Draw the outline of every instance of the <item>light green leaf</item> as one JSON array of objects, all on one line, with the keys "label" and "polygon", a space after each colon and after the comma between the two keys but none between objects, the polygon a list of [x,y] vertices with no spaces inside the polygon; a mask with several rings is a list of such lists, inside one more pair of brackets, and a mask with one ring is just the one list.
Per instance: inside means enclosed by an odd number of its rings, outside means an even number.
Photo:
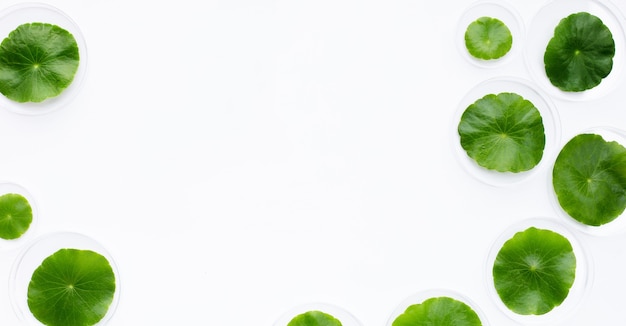
[{"label": "light green leaf", "polygon": [[71,84],[79,65],[79,52],[77,42],[71,33],[55,25],[44,23],[27,23],[19,26],[4,39],[0,45],[0,93],[12,100],[18,102],[40,102],[48,98],[57,96]]},{"label": "light green leaf", "polygon": [[287,326],[342,326],[341,322],[337,319],[331,315],[320,311],[312,310],[314,311],[309,311],[296,316],[289,322]]},{"label": "light green leaf", "polygon": [[570,242],[563,236],[553,231],[531,227],[523,231],[516,233],[512,238],[505,242],[496,257],[493,268],[493,279],[496,290],[503,303],[513,312],[523,315],[542,315],[549,312],[565,300],[574,282],[576,267],[576,258]]},{"label": "light green leaf", "polygon": [[544,55],[545,73],[553,85],[564,91],[577,92],[587,90],[595,87],[601,83],[602,79],[608,76],[612,69],[615,52],[615,44],[610,29],[597,17],[585,12],[579,12],[571,15],[561,20],[554,30],[554,35],[548,44]]},{"label": "light green leaf", "polygon": [[469,25],[465,33],[465,42],[468,52],[473,56],[477,58],[486,60],[497,59],[504,56],[512,47],[513,38],[509,29],[503,22],[496,18],[488,17],[481,17]]},{"label": "light green leaf", "polygon": [[529,170],[536,166],[542,158],[545,145],[545,136],[543,122],[540,112],[531,102],[514,93],[501,93],[497,95],[489,94],[470,105],[462,115],[458,128],[462,147],[472,159],[485,168],[502,172],[520,172]]},{"label": "light green leaf", "polygon": [[44,259],[42,263],[34,272],[28,287],[28,306],[35,317],[45,325],[56,326],[80,326],[93,325],[100,321],[106,314],[113,299],[116,287],[115,276],[111,266],[106,258],[98,253],[89,250],[67,249],[61,249]]},{"label": "light green leaf", "polygon": [[553,170],[553,186],[560,205],[570,216],[582,223],[594,226],[602,225],[612,221],[624,212],[626,205],[626,148],[614,141],[607,142],[600,135],[592,134],[580,134],[571,139],[560,152],[555,162]]},{"label": "light green leaf", "polygon": [[12,193],[0,196],[0,238],[7,239],[16,239],[22,236],[29,228],[33,218],[32,207],[26,198],[21,195]]},{"label": "light green leaf", "polygon": [[448,297],[435,297],[426,300],[419,304],[414,304],[410,306],[400,315],[393,321],[392,326],[430,326],[478,326],[482,325],[480,318],[474,310],[466,304],[458,300]]}]

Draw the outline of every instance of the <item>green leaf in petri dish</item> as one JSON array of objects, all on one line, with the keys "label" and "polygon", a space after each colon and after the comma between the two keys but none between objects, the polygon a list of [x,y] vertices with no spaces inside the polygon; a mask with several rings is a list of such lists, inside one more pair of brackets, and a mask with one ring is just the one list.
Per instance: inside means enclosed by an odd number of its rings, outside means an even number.
[{"label": "green leaf in petri dish", "polygon": [[331,315],[317,310],[313,310],[298,315],[293,318],[288,324],[287,326],[342,326],[341,322],[337,319]]},{"label": "green leaf in petri dish", "polygon": [[73,35],[65,29],[55,25],[44,23],[35,22],[20,25],[7,36],[0,44],[0,92],[9,99],[18,102],[41,102],[48,98],[57,96],[71,84],[79,66],[79,51],[77,43]]},{"label": "green leaf in petri dish", "polygon": [[509,52],[512,46],[513,38],[509,29],[500,19],[489,17],[482,17],[469,24],[465,33],[465,44],[468,51],[473,57],[485,60],[489,60],[501,58]]},{"label": "green leaf in petri dish", "polygon": [[33,214],[31,205],[25,197],[19,194],[8,193],[0,196],[0,238],[9,240],[21,237],[29,228],[33,218]]},{"label": "green leaf in petri dish", "polygon": [[96,324],[105,316],[113,299],[116,287],[115,275],[108,260],[99,253],[89,250],[65,248],[61,249],[44,259],[40,266],[34,272],[28,287],[27,300],[30,311],[43,324],[53,326],[83,326]]},{"label": "green leaf in petri dish", "polygon": [[560,205],[566,213],[581,223],[593,226],[599,226],[610,222],[623,213],[626,206],[626,148],[615,141],[606,141],[598,134],[579,134],[571,139],[562,149],[557,157],[553,169],[553,186]]},{"label": "green leaf in petri dish", "polygon": [[597,17],[585,12],[581,12],[570,15],[559,22],[554,31],[554,35],[547,45],[544,55],[545,72],[551,83],[561,90],[569,92],[578,92],[587,90],[598,86],[604,78],[608,76],[612,69],[615,52],[615,44],[610,29]]},{"label": "green leaf in petri dish", "polygon": [[560,305],[566,298],[574,282],[576,269],[576,258],[571,244],[567,238],[554,231],[531,227],[523,231],[517,233],[503,244],[496,257],[493,268],[493,279],[495,288],[501,300],[509,310],[521,315],[543,315]]},{"label": "green leaf in petri dish", "polygon": [[502,93],[495,95],[490,93],[469,106],[463,113],[458,126],[458,131],[462,148],[467,152],[468,156],[475,160],[481,167],[502,172],[521,172],[530,170],[538,164],[543,156],[545,144],[545,137],[543,121],[540,112],[531,102],[514,93]]},{"label": "green leaf in petri dish", "polygon": [[442,296],[427,299],[421,303],[411,305],[393,321],[392,326],[413,326],[422,325],[445,326],[478,326],[482,325],[480,318],[472,308],[463,302],[449,297]]}]

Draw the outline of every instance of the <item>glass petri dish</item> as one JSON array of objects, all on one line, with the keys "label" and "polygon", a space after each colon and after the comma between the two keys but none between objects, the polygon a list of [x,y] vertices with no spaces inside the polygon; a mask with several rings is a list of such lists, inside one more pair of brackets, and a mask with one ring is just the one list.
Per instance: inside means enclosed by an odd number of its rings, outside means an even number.
[{"label": "glass petri dish", "polygon": [[[626,212],[623,212],[612,221],[599,226],[588,225],[578,221],[567,213],[560,204],[553,185],[553,177],[554,161],[548,176],[548,187],[550,200],[555,211],[564,222],[571,227],[590,235],[597,236],[607,236],[618,235],[626,233]],[[600,135],[606,141],[614,141],[626,147],[626,131],[616,128],[608,126],[600,126],[589,128],[581,131],[576,135],[585,134],[593,134]]]},{"label": "glass petri dish", "polygon": [[274,326],[287,326],[292,319],[301,314],[312,311],[319,311],[330,315],[339,320],[343,326],[359,326],[363,325],[350,313],[341,307],[332,304],[317,302],[313,303],[308,303],[297,306],[290,309],[281,315],[274,324]]},{"label": "glass petri dish", "polygon": [[112,302],[106,314],[96,325],[102,326],[106,324],[114,314],[118,304],[121,290],[120,274],[114,259],[102,245],[92,238],[79,233],[69,232],[57,232],[41,236],[29,244],[18,256],[14,263],[10,274],[9,287],[9,292],[13,309],[16,314],[18,319],[25,325],[42,325],[42,323],[35,318],[28,307],[27,298],[28,287],[34,271],[37,269],[44,259],[61,249],[65,248],[69,248],[94,251],[105,257],[109,262],[114,272],[116,285],[114,297]]},{"label": "glass petri dish", "polygon": [[[616,88],[622,81],[626,57],[626,42],[624,31],[624,20],[619,10],[608,1],[584,0],[573,1],[569,0],[553,0],[548,3],[535,14],[528,29],[527,39],[524,48],[524,57],[527,68],[534,81],[549,94],[558,98],[571,101],[585,101],[599,98],[608,94]],[[552,85],[546,74],[543,58],[548,43],[553,36],[555,27],[559,24],[560,20],[574,13],[587,12],[600,18],[605,25],[610,29],[614,39],[616,52],[614,57],[612,70],[607,77],[603,79],[599,85],[591,89],[580,92],[565,92]]]},{"label": "glass petri dish", "polygon": [[[515,9],[504,1],[478,1],[467,8],[459,18],[454,41],[461,56],[472,64],[482,68],[495,68],[507,63],[517,56],[521,51],[524,35],[524,27],[521,17]],[[465,44],[465,33],[469,25],[481,17],[489,17],[496,18],[503,22],[509,29],[513,38],[512,46],[508,53],[501,58],[489,60],[485,60],[474,57],[468,51]]]},{"label": "glass petri dish", "polygon": [[[499,77],[484,81],[473,88],[463,97],[455,114],[451,138],[456,155],[460,164],[468,173],[483,183],[495,186],[509,186],[521,183],[545,167],[552,159],[561,136],[561,128],[557,110],[550,98],[537,88],[529,81],[513,77]],[[496,171],[487,169],[477,164],[475,160],[469,157],[461,145],[458,130],[458,125],[462,115],[469,105],[489,94],[498,94],[504,92],[513,92],[532,102],[541,114],[544,126],[544,131],[546,139],[542,160],[531,170],[517,173]]]},{"label": "glass petri dish", "polygon": [[18,194],[27,199],[32,211],[32,220],[26,232],[16,239],[6,239],[0,238],[0,251],[5,251],[14,250],[24,245],[33,238],[36,233],[36,229],[39,222],[39,214],[36,201],[30,192],[22,186],[18,184],[10,182],[0,182],[0,196],[7,194]]},{"label": "glass petri dish", "polygon": [[[522,325],[554,325],[559,323],[569,317],[573,316],[573,313],[583,301],[588,292],[591,287],[593,279],[593,271],[589,256],[585,251],[583,245],[575,234],[564,224],[559,222],[557,218],[541,217],[536,217],[523,220],[512,225],[502,232],[500,236],[493,242],[486,262],[485,271],[485,282],[490,297],[499,310],[511,320]],[[506,307],[499,297],[494,285],[492,272],[495,260],[504,243],[513,237],[517,233],[525,230],[531,227],[553,231],[567,238],[572,246],[576,259],[576,269],[574,282],[565,300],[558,306],[554,308],[548,313],[541,315],[524,315],[516,313]]]},{"label": "glass petri dish", "polygon": [[54,24],[70,32],[74,37],[78,45],[80,60],[78,69],[71,84],[57,96],[50,98],[38,103],[32,102],[21,103],[11,100],[0,94],[0,106],[10,111],[21,114],[28,115],[39,115],[52,112],[65,106],[71,102],[79,92],[81,88],[86,74],[88,61],[86,42],[79,27],[70,17],[60,10],[50,5],[42,3],[24,3],[11,6],[0,11],[0,41],[7,37],[9,33],[19,26],[25,23],[38,22]]},{"label": "glass petri dish", "polygon": [[385,326],[391,326],[398,316],[404,313],[409,306],[421,303],[428,299],[442,297],[448,297],[464,303],[470,307],[478,316],[481,322],[482,326],[489,326],[489,323],[485,315],[478,305],[466,296],[456,291],[442,288],[440,289],[429,289],[418,292],[404,299],[395,309],[391,314]]}]

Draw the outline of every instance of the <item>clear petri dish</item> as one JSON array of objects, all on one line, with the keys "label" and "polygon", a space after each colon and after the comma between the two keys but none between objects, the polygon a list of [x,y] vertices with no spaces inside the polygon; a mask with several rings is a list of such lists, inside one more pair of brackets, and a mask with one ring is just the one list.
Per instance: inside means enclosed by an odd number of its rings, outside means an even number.
[{"label": "clear petri dish", "polygon": [[299,315],[313,311],[318,311],[332,316],[341,322],[342,326],[361,326],[362,324],[353,315],[343,308],[332,304],[317,302],[313,302],[296,306],[289,309],[278,318],[274,324],[274,326],[287,326],[292,319]]},{"label": "clear petri dish", "polygon": [[[584,0],[573,1],[569,0],[552,0],[540,9],[535,15],[528,28],[526,43],[524,47],[524,60],[532,78],[542,89],[552,96],[565,100],[574,101],[583,101],[596,99],[607,95],[621,83],[626,63],[626,41],[624,31],[624,19],[618,8],[608,1]],[[612,70],[607,77],[602,80],[600,84],[593,88],[582,92],[566,92],[552,85],[545,72],[544,55],[547,45],[554,34],[554,30],[561,20],[574,13],[587,12],[600,18],[612,33],[615,44],[615,53]]]},{"label": "clear petri dish", "polygon": [[28,202],[32,211],[32,220],[25,233],[19,237],[14,239],[6,239],[0,238],[0,251],[7,251],[14,250],[24,245],[33,238],[36,233],[37,226],[39,222],[39,214],[37,204],[33,196],[27,189],[20,185],[12,182],[0,182],[0,196],[8,194],[17,194],[23,196]]},{"label": "clear petri dish", "polygon": [[391,326],[398,317],[405,312],[408,307],[415,304],[420,304],[429,299],[434,298],[447,297],[463,303],[470,307],[478,316],[483,326],[489,326],[489,322],[485,315],[478,305],[465,295],[453,290],[440,288],[429,289],[418,292],[404,299],[395,309],[391,314],[386,325]]},{"label": "clear petri dish", "polygon": [[[555,218],[543,217],[535,217],[523,220],[516,223],[507,228],[492,244],[486,263],[485,270],[485,282],[490,297],[499,310],[511,320],[522,325],[555,325],[574,315],[574,311],[579,307],[588,293],[593,281],[593,270],[589,255],[585,251],[583,245],[575,233],[567,226]],[[497,292],[494,285],[493,274],[493,267],[497,256],[505,242],[512,238],[517,233],[526,230],[532,226],[538,229],[549,230],[557,233],[567,238],[572,246],[574,254],[576,258],[576,268],[574,282],[571,287],[567,296],[562,303],[543,315],[525,315],[516,313],[505,306]]]},{"label": "clear petri dish", "polygon": [[78,69],[71,84],[56,97],[49,98],[41,102],[31,102],[21,103],[11,100],[0,94],[0,106],[10,111],[21,114],[28,115],[39,115],[49,113],[59,109],[69,104],[76,96],[79,92],[83,84],[87,69],[88,63],[87,49],[84,37],[78,25],[67,15],[57,8],[47,4],[41,3],[23,3],[14,5],[0,11],[0,41],[7,37],[9,33],[22,24],[35,22],[48,23],[56,25],[70,32],[74,37],[78,45],[80,59]]},{"label": "clear petri dish", "polygon": [[[555,211],[562,220],[569,226],[590,235],[597,236],[607,236],[620,235],[626,233],[626,214],[624,211],[612,221],[599,226],[588,225],[578,221],[567,213],[560,204],[553,185],[553,175],[554,163],[553,161],[548,178],[548,188],[550,200]],[[626,131],[616,128],[608,126],[597,126],[580,131],[575,135],[586,134],[593,134],[601,136],[606,141],[615,141],[626,148]]]},{"label": "clear petri dish", "polygon": [[[483,183],[494,186],[509,186],[521,183],[543,169],[552,159],[561,136],[561,127],[558,113],[551,99],[529,81],[514,77],[499,77],[484,81],[473,88],[463,97],[455,114],[451,138],[453,147],[460,164],[468,173]],[[469,105],[489,94],[498,94],[503,92],[513,92],[532,102],[542,116],[545,136],[545,148],[540,162],[531,170],[517,173],[509,172],[501,172],[490,170],[479,165],[466,152],[461,145],[458,127],[461,117]]]},{"label": "clear petri dish", "polygon": [[29,309],[27,299],[28,287],[32,276],[35,270],[39,267],[43,260],[61,249],[67,248],[85,250],[91,250],[98,253],[107,259],[113,270],[115,277],[116,286],[113,300],[107,311],[106,315],[95,325],[106,325],[115,312],[119,301],[121,289],[120,274],[114,259],[102,245],[92,238],[79,233],[69,232],[57,232],[41,236],[30,243],[18,256],[14,263],[10,274],[9,287],[9,292],[13,309],[16,314],[18,319],[25,325],[42,325],[42,323],[36,319]]},{"label": "clear petri dish", "polygon": [[[505,1],[477,1],[466,9],[458,20],[458,23],[454,41],[461,56],[472,64],[482,68],[493,68],[501,66],[514,59],[521,51],[523,45],[524,33],[524,26],[521,18],[517,11]],[[477,58],[471,55],[468,51],[465,44],[465,33],[469,25],[481,17],[489,17],[498,19],[504,23],[509,29],[513,38],[512,46],[508,53],[502,57],[497,59],[487,60]]]}]

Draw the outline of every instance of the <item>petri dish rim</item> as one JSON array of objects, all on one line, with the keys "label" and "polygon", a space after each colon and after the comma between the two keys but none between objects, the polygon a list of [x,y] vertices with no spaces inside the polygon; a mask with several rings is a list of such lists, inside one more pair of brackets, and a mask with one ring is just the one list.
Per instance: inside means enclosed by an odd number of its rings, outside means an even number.
[{"label": "petri dish rim", "polygon": [[285,326],[295,317],[301,314],[311,311],[321,311],[334,317],[340,321],[343,326],[362,326],[361,322],[353,315],[345,309],[337,305],[323,302],[310,302],[291,307],[287,310],[274,322],[273,326]]},{"label": "petri dish rim", "polygon": [[14,312],[18,319],[25,325],[43,325],[32,314],[28,308],[27,299],[27,293],[28,287],[32,274],[45,258],[63,248],[72,248],[77,249],[92,250],[104,256],[109,262],[115,275],[116,287],[113,300],[105,316],[97,323],[93,326],[102,326],[107,324],[116,311],[119,302],[122,284],[118,267],[114,259],[104,246],[89,236],[75,232],[61,231],[47,234],[40,236],[25,247],[15,260],[11,270],[9,281],[9,294]]},{"label": "petri dish rim", "polygon": [[21,103],[11,100],[0,94],[0,107],[17,114],[31,116],[47,114],[55,111],[67,106],[79,93],[84,83],[88,65],[88,54],[86,41],[80,28],[72,18],[58,8],[48,4],[35,2],[27,2],[10,6],[0,11],[0,41],[9,35],[9,33],[20,25],[25,23],[36,22],[51,23],[69,31],[74,37],[78,45],[80,59],[77,71],[71,84],[56,97],[50,98],[38,103],[31,102]]},{"label": "petri dish rim", "polygon": [[[512,224],[504,230],[500,234],[492,243],[485,265],[485,283],[489,296],[500,312],[506,316],[512,321],[524,325],[554,325],[573,315],[574,311],[581,305],[592,286],[594,273],[592,258],[586,251],[584,244],[579,236],[569,227],[555,218],[551,217],[539,216],[524,219]],[[518,314],[508,309],[501,300],[493,284],[493,277],[492,270],[496,257],[504,243],[518,233],[532,227],[554,231],[567,238],[571,244],[576,258],[576,276],[568,295],[562,303],[549,312],[543,315],[524,315]]]},{"label": "petri dish rim", "polygon": [[[551,0],[537,11],[532,19],[527,30],[526,42],[523,53],[525,65],[532,79],[549,95],[562,100],[571,101],[586,101],[598,99],[611,93],[623,80],[626,64],[626,42],[624,17],[618,8],[609,1],[585,0],[570,1],[566,0]],[[611,31],[615,41],[616,53],[613,59],[613,66],[610,73],[597,87],[581,92],[565,92],[552,85],[545,73],[543,57],[547,45],[554,33],[554,29],[562,19],[571,14],[583,11],[588,12],[600,18]]]},{"label": "petri dish rim", "polygon": [[[547,177],[547,183],[548,195],[552,207],[558,216],[569,226],[589,235],[600,237],[614,236],[626,234],[626,210],[612,221],[603,225],[597,226],[593,226],[582,223],[570,216],[561,206],[554,190],[553,181],[553,173],[555,162],[554,159],[550,167],[550,172]],[[602,136],[605,141],[616,141],[626,148],[626,131],[612,126],[596,126],[581,130],[571,137],[568,141],[574,137],[581,134],[596,134]]]},{"label": "petri dish rim", "polygon": [[21,195],[27,199],[32,211],[32,221],[27,231],[23,235],[16,239],[0,239],[0,252],[4,252],[16,249],[26,244],[36,235],[39,223],[40,217],[37,201],[30,191],[20,184],[9,181],[2,181],[0,184],[0,195],[12,193]]},{"label": "petri dish rim", "polygon": [[[460,56],[461,56],[468,62],[480,68],[496,68],[507,64],[521,54],[521,50],[524,46],[525,30],[524,24],[520,15],[512,5],[504,1],[497,1],[483,0],[475,2],[466,8],[458,20],[454,41]],[[469,24],[481,17],[486,17],[498,18],[508,27],[513,37],[513,41],[511,49],[502,57],[497,59],[487,60],[476,58],[469,53],[465,45],[465,33]]]},{"label": "petri dish rim", "polygon": [[444,288],[432,288],[430,289],[426,289],[417,292],[407,297],[401,301],[391,313],[387,321],[386,326],[391,326],[397,317],[404,313],[408,307],[414,304],[419,304],[430,298],[443,297],[448,297],[462,302],[469,306],[479,317],[483,326],[489,326],[489,322],[485,314],[479,306],[474,301],[464,294],[455,290]]},{"label": "petri dish rim", "polygon": [[[530,81],[516,77],[504,76],[488,79],[478,84],[468,91],[460,101],[454,116],[451,140],[458,161],[465,171],[478,180],[489,185],[499,187],[512,186],[522,183],[536,174],[546,170],[546,165],[553,160],[556,150],[561,138],[561,126],[558,111],[550,97],[539,89]],[[546,140],[542,160],[531,170],[517,173],[492,171],[480,166],[471,158],[467,154],[461,145],[458,130],[458,125],[462,115],[469,105],[488,94],[497,94],[503,92],[513,92],[532,102],[541,114],[543,121]]]}]

